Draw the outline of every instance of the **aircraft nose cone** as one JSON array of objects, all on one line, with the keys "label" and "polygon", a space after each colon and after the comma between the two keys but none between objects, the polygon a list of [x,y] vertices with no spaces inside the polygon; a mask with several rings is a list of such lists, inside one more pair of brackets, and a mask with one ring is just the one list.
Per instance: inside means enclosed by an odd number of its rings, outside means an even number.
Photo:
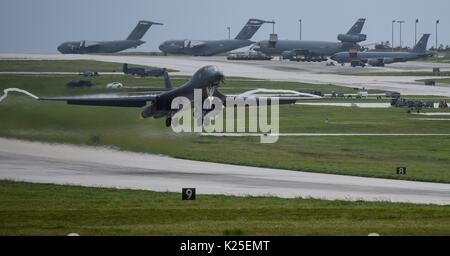
[{"label": "aircraft nose cone", "polygon": [[225,77],[223,73],[219,71],[215,76],[216,81],[222,81]]},{"label": "aircraft nose cone", "polygon": [[165,52],[163,53],[169,52],[173,50],[173,44],[168,41],[164,41],[164,42],[160,44],[158,48],[159,48],[160,51]]},{"label": "aircraft nose cone", "polygon": [[337,56],[335,55],[333,55],[329,58],[335,61],[337,60]]},{"label": "aircraft nose cone", "polygon": [[57,49],[60,53],[64,53],[64,47],[62,44],[58,46]]},{"label": "aircraft nose cone", "polygon": [[220,82],[224,81],[225,77],[223,73],[224,72],[218,71],[216,72],[215,72],[212,79],[214,83],[220,83]]}]

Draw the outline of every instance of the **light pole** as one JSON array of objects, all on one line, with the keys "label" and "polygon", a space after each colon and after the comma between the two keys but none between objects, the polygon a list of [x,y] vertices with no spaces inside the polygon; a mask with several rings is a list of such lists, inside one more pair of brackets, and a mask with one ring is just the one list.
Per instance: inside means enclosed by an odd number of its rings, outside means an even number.
[{"label": "light pole", "polygon": [[436,22],[436,52],[438,49],[438,25],[440,22],[438,19]]},{"label": "light pole", "polygon": [[230,33],[230,29],[232,29],[228,26],[227,28],[228,32],[228,40],[231,40]]},{"label": "light pole", "polygon": [[398,24],[399,22],[400,28],[400,33],[399,31],[400,35],[400,49],[402,49],[402,24],[406,22],[404,21],[397,21]]},{"label": "light pole", "polygon": [[417,45],[417,24],[419,23],[419,19],[416,19],[415,24],[415,45]]},{"label": "light pole", "polygon": [[396,21],[397,20],[393,20],[392,23],[392,39],[391,46],[393,52],[394,50],[394,25]]},{"label": "light pole", "polygon": [[302,40],[302,19],[299,19],[299,30],[300,28],[299,33],[300,31],[299,36],[300,40]]}]

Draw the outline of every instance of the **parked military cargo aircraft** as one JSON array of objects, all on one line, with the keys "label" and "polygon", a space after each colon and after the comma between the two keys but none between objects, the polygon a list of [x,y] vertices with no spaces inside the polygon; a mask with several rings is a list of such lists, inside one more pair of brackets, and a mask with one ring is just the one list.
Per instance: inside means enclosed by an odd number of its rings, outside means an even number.
[{"label": "parked military cargo aircraft", "polygon": [[200,56],[210,56],[215,55],[248,46],[254,43],[254,42],[250,40],[259,29],[264,23],[270,23],[267,21],[256,19],[249,19],[249,20],[240,32],[234,39],[228,40],[191,40],[187,39],[183,40],[171,40],[163,42],[158,48],[165,54],[176,54]]},{"label": "parked military cargo aircraft", "polygon": [[164,24],[148,21],[140,21],[131,33],[125,40],[105,41],[76,41],[66,42],[58,46],[57,50],[63,54],[75,54],[98,53],[114,53],[122,51],[131,48],[135,48],[145,43],[146,42],[141,40],[141,39],[152,25],[162,25]]},{"label": "parked military cargo aircraft", "polygon": [[[261,41],[255,44],[253,50],[262,52],[267,55],[273,56],[276,55],[281,56],[285,59],[308,61],[326,61],[327,57],[339,52],[355,48],[358,49],[361,47],[357,44],[364,41],[368,38],[366,35],[361,33],[365,23],[365,18],[360,18],[346,34],[339,34],[337,38],[340,42],[313,41],[301,40],[278,40],[274,41],[268,40]],[[303,55],[303,59],[299,57]]]}]

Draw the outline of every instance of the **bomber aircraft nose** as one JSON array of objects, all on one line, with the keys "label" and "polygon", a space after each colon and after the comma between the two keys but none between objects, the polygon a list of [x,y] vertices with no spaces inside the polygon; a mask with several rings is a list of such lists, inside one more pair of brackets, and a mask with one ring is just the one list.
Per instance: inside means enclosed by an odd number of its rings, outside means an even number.
[{"label": "bomber aircraft nose", "polygon": [[219,84],[221,82],[225,79],[225,77],[222,71],[219,70],[218,67],[214,66],[207,66],[202,70],[204,70],[203,72],[208,78],[209,82],[211,82],[215,84]]},{"label": "bomber aircraft nose", "polygon": [[215,82],[222,82],[225,78],[224,74],[222,73],[224,72],[218,71],[217,71],[214,76],[213,78]]}]

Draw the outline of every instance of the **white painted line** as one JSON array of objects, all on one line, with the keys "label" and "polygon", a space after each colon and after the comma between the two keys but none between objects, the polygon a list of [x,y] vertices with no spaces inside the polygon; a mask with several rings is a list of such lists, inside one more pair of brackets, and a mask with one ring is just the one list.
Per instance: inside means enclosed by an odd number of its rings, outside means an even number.
[{"label": "white painted line", "polygon": [[347,107],[366,108],[390,108],[392,107],[390,103],[350,103],[342,102],[340,103],[296,103],[296,105],[316,106],[335,107]]},{"label": "white painted line", "polygon": [[16,92],[24,94],[33,98],[37,100],[40,98],[31,93],[21,89],[15,88],[9,88],[4,90],[4,95],[0,97],[0,102],[7,98],[8,94],[8,93],[12,92]]},{"label": "white painted line", "polygon": [[432,113],[411,113],[417,115],[433,116],[450,116],[450,112],[434,112]]},{"label": "white painted line", "polygon": [[450,134],[410,134],[404,133],[406,134],[392,133],[286,133],[272,134],[250,133],[202,133],[201,136],[224,137],[255,137],[266,136],[289,137],[341,137],[364,136],[410,136],[418,137],[422,136],[450,136]]},{"label": "white painted line", "polygon": [[408,118],[411,120],[418,120],[433,121],[450,121],[450,119],[436,118]]}]

